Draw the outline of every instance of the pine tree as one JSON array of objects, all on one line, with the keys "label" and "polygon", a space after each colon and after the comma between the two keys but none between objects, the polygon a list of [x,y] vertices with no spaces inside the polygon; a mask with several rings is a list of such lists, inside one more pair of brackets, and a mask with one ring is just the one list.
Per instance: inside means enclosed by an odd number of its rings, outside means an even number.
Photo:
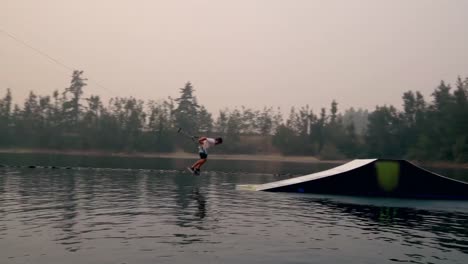
[{"label": "pine tree", "polygon": [[0,145],[3,146],[7,146],[12,143],[11,142],[11,125],[12,125],[11,121],[12,101],[12,97],[10,89],[7,89],[7,93],[3,99],[0,99]]},{"label": "pine tree", "polygon": [[[88,80],[82,77],[83,71],[74,70],[72,76],[72,81],[71,79],[70,87],[66,88],[63,95],[65,99],[63,106],[65,121],[69,129],[76,129],[80,118],[81,110],[82,106],[80,102],[81,97],[83,94],[83,87],[88,85],[84,82]],[[68,97],[69,96],[72,98],[68,99]]]},{"label": "pine tree", "polygon": [[200,135],[207,135],[211,133],[213,129],[213,119],[211,114],[207,110],[204,106],[201,106],[197,116],[198,131]]},{"label": "pine tree", "polygon": [[194,95],[194,89],[191,83],[188,81],[184,87],[180,89],[180,97],[174,100],[179,104],[175,110],[175,120],[176,126],[192,132],[198,132],[198,128],[197,119],[199,108],[196,97]]}]

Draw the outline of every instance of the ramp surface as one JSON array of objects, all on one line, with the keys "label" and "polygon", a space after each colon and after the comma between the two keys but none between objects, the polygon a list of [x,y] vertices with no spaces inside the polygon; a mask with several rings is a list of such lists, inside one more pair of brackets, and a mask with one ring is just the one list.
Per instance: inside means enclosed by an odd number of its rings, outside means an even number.
[{"label": "ramp surface", "polygon": [[291,185],[318,179],[331,176],[350,171],[354,170],[370,163],[374,162],[377,159],[357,159],[352,161],[331,169],[311,174],[294,178],[284,180],[265,184],[260,185],[256,186],[256,190],[261,191],[279,187]]},{"label": "ramp surface", "polygon": [[405,160],[365,159],[358,159],[328,170],[294,178],[253,186],[249,186],[249,190],[280,192],[318,193],[331,194],[369,196],[378,196],[441,199],[468,199],[468,184],[464,182],[442,176],[419,167]]}]

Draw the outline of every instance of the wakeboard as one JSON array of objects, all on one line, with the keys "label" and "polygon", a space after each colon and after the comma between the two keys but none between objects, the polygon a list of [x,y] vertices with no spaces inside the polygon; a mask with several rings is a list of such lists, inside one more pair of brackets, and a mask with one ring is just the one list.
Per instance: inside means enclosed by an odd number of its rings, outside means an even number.
[{"label": "wakeboard", "polygon": [[198,172],[194,170],[190,167],[187,167],[187,170],[191,173],[196,176],[200,175],[200,172]]}]

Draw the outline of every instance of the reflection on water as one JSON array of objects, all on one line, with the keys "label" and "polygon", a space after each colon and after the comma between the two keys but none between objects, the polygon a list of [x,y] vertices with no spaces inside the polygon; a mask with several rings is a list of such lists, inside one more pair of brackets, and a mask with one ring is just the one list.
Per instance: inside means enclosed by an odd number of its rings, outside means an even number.
[{"label": "reflection on water", "polygon": [[[356,226],[365,222],[365,229],[376,234],[386,231],[386,232],[399,235],[399,243],[410,246],[422,245],[443,251],[451,249],[456,249],[468,255],[468,213],[466,210],[468,207],[460,202],[442,202],[449,207],[453,203],[462,205],[462,212],[442,210],[444,211],[421,209],[417,209],[417,201],[395,199],[395,203],[401,204],[402,201],[409,201],[408,206],[416,206],[416,208],[379,206],[337,202],[326,200],[319,200],[311,198],[303,198],[303,200],[315,204],[326,205],[336,211],[334,214],[352,216],[352,220],[346,223],[348,226],[352,221]],[[384,240],[393,241],[389,236]]]},{"label": "reflection on water", "polygon": [[265,173],[226,173],[217,171],[205,172],[198,178],[184,172],[99,169],[61,170],[0,168],[0,255],[3,263],[239,263],[384,263],[401,262],[424,263],[465,263],[468,258],[468,206],[466,202],[448,201],[426,201],[258,192],[236,191],[235,184],[263,183],[279,179],[276,175]]}]

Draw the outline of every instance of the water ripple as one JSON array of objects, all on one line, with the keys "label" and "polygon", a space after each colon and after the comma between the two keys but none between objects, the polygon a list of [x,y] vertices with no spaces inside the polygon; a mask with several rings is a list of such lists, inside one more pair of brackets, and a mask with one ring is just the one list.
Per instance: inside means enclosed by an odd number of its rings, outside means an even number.
[{"label": "water ripple", "polygon": [[275,179],[274,175],[260,174],[240,175],[235,173],[205,172],[202,177],[194,177],[178,171],[93,170],[89,169],[73,171],[4,169],[0,177],[0,256],[6,256],[6,263],[19,263],[28,262],[27,258],[35,258],[37,263],[59,263],[69,257],[76,263],[103,262],[149,263],[157,257],[168,262],[212,262],[235,263],[243,262],[298,263],[333,263],[346,261],[353,263],[373,262],[450,263],[465,263],[468,256],[468,206],[455,202],[438,202],[433,204],[415,201],[288,194],[242,191],[235,191],[235,184],[245,184],[246,179],[252,182],[266,182]]}]

